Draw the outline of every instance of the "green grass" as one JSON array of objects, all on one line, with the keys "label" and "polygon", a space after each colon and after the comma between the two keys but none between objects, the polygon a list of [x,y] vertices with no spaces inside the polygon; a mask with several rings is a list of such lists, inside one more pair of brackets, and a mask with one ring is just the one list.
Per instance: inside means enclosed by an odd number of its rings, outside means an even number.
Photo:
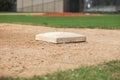
[{"label": "green grass", "polygon": [[52,74],[48,74],[43,76],[35,77],[27,79],[23,78],[1,78],[0,80],[120,80],[120,61],[116,60],[118,61],[111,61],[107,63],[97,65],[97,66],[81,67],[82,68],[71,70],[63,71],[59,71]]},{"label": "green grass", "polygon": [[97,16],[81,17],[56,17],[50,16],[52,17],[44,16],[32,16],[28,15],[30,16],[20,15],[2,15],[4,14],[0,15],[0,23],[18,23],[27,24],[38,25],[42,25],[54,27],[67,27],[72,28],[70,27],[77,28],[96,28],[111,29],[120,29],[120,14],[113,14],[101,16]]}]

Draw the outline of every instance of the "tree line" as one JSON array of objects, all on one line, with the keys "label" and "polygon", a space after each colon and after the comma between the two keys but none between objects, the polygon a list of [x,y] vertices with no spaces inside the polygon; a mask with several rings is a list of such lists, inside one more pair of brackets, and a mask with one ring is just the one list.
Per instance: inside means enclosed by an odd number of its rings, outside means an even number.
[{"label": "tree line", "polygon": [[16,1],[17,0],[0,0],[0,11],[11,11]]}]

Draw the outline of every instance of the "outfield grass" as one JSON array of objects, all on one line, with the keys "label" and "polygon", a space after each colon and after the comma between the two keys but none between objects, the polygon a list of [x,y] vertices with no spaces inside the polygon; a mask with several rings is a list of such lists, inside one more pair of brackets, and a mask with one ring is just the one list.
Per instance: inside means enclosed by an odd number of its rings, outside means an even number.
[{"label": "outfield grass", "polygon": [[97,28],[112,29],[120,29],[120,14],[113,14],[101,16],[97,16],[81,17],[56,17],[50,16],[52,17],[44,16],[32,16],[28,15],[30,16],[20,15],[2,15],[4,14],[0,15],[0,23],[18,23],[27,24],[40,25],[44,25],[54,27],[66,27],[81,28]]},{"label": "outfield grass", "polygon": [[102,64],[100,64],[96,66],[84,67],[80,67],[82,68],[71,70],[65,71],[61,72],[63,71],[59,71],[57,72],[52,74],[48,74],[43,76],[36,77],[27,79],[21,78],[1,78],[0,80],[120,80],[120,61],[110,61],[110,62]]}]

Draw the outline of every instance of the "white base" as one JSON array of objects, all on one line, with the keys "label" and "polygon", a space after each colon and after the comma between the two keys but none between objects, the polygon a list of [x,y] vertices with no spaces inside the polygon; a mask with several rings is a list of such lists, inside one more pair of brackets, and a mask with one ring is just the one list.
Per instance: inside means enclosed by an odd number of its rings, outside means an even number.
[{"label": "white base", "polygon": [[83,35],[78,34],[69,32],[49,32],[45,33],[36,35],[35,40],[39,40],[48,42],[57,43],[64,43],[77,42],[81,42],[86,41],[86,37]]}]

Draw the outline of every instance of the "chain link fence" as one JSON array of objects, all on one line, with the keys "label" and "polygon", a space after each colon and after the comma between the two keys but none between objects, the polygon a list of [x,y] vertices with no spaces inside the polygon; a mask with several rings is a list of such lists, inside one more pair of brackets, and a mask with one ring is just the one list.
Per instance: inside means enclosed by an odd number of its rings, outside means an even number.
[{"label": "chain link fence", "polygon": [[[13,3],[13,9],[11,10],[18,12],[43,12],[41,13],[46,12],[73,12],[71,11],[75,12],[73,11],[78,12],[120,12],[120,0],[17,0],[17,3],[16,1],[14,5]],[[73,9],[75,10],[72,10]]]},{"label": "chain link fence", "polygon": [[64,7],[63,9],[64,6],[63,1],[65,0],[21,0],[20,4],[18,1],[17,6],[18,6],[17,11],[22,12],[63,12]]}]

